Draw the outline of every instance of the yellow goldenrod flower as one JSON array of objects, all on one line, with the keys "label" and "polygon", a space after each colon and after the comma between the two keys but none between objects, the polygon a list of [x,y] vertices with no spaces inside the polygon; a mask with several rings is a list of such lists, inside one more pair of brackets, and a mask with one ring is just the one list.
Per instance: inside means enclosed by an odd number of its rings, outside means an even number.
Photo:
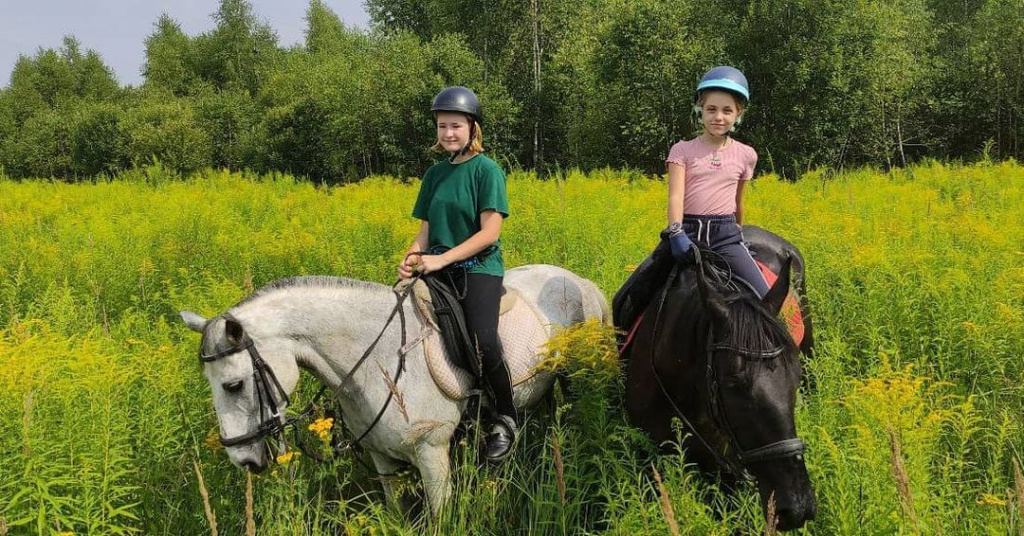
[{"label": "yellow goldenrod flower", "polygon": [[221,439],[218,433],[212,430],[204,440],[203,444],[207,447],[213,450],[217,450],[222,448]]},{"label": "yellow goldenrod flower", "polygon": [[975,502],[980,505],[997,506],[1004,506],[1007,504],[1006,500],[999,497],[995,495],[987,493],[982,493],[981,498]]},{"label": "yellow goldenrod flower", "polygon": [[294,457],[295,458],[300,457],[301,453],[297,451],[289,451],[279,455],[276,459],[277,463],[281,465],[286,465],[292,461]]},{"label": "yellow goldenrod flower", "polygon": [[317,434],[321,439],[326,440],[329,432],[333,427],[334,418],[319,418],[308,426],[309,430]]}]

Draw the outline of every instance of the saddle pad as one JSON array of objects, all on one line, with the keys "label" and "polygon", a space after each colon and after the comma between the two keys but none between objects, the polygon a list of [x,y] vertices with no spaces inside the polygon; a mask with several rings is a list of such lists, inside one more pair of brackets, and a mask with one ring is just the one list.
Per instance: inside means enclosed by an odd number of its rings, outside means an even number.
[{"label": "saddle pad", "polygon": [[[795,344],[798,346],[802,343],[804,335],[804,325],[802,315],[796,295],[791,288],[786,298],[780,311],[780,315],[786,323]],[[770,287],[774,285],[778,277],[769,267],[760,260],[755,260],[761,271],[763,276]]]},{"label": "saddle pad", "polygon": [[[504,359],[508,365],[513,385],[517,385],[531,379],[535,374],[535,368],[543,360],[545,352],[544,346],[550,335],[549,327],[535,308],[524,299],[517,299],[513,296],[511,308],[500,316],[498,329],[503,348]],[[471,373],[454,365],[448,357],[444,349],[440,334],[432,328],[429,335],[424,338],[423,343],[425,357],[431,374],[435,382],[445,395],[454,400],[460,400],[466,397],[468,391],[474,387],[475,381]],[[514,295],[516,291],[509,289],[505,295]]]}]

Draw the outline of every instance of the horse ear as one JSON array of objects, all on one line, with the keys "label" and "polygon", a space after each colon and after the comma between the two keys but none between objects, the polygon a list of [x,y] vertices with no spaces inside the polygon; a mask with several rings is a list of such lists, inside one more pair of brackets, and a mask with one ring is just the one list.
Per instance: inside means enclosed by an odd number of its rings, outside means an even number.
[{"label": "horse ear", "polygon": [[764,307],[774,315],[778,315],[789,293],[792,256],[787,254],[783,262],[779,272],[779,276],[775,283],[769,290],[762,300]]},{"label": "horse ear", "polygon": [[225,329],[228,342],[236,346],[241,344],[244,336],[244,331],[242,325],[236,320],[232,318],[225,318]]},{"label": "horse ear", "polygon": [[179,314],[182,320],[187,326],[191,330],[201,333],[203,332],[208,321],[201,316],[191,311],[180,311]]}]

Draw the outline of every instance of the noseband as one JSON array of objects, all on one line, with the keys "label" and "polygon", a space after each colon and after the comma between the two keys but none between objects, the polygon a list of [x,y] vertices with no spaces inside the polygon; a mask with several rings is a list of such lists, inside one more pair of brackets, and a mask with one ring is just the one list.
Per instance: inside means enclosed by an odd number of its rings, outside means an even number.
[{"label": "noseband", "polygon": [[[721,453],[710,444],[681,410],[665,386],[657,370],[654,355],[654,345],[651,346],[650,364],[652,372],[663,394],[670,404],[677,417],[683,422],[697,440],[713,455],[720,466],[738,476],[747,480],[753,480],[752,475],[746,470],[749,465],[761,461],[794,457],[801,459],[805,446],[801,438],[789,438],[750,449],[744,449],[740,444],[734,429],[729,422],[727,412],[721,398],[715,358],[717,352],[727,351],[738,355],[749,361],[772,361],[785,353],[785,346],[780,346],[764,351],[747,349],[729,344],[715,343],[713,322],[708,331],[708,347],[706,361],[706,379],[709,396],[709,403],[712,415],[719,428],[725,431],[730,447],[726,454]],[[674,265],[662,294],[656,315],[652,340],[657,342],[657,333],[660,326],[660,316],[667,297],[668,289],[678,274],[678,265]]]}]

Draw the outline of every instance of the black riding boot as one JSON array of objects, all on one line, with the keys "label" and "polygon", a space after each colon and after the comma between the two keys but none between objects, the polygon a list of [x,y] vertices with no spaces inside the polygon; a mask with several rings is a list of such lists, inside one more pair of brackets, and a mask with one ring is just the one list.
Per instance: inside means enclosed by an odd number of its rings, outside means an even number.
[{"label": "black riding boot", "polygon": [[516,418],[516,411],[513,401],[513,392],[510,374],[505,362],[503,360],[493,364],[486,372],[486,380],[489,385],[496,416],[494,424],[486,439],[486,459],[492,463],[499,463],[505,460],[511,453],[517,431]]},{"label": "black riding boot", "polygon": [[505,415],[499,415],[498,419],[493,426],[490,434],[488,434],[486,442],[486,458],[488,462],[496,464],[504,461],[512,452],[517,432],[517,426],[513,417]]}]

